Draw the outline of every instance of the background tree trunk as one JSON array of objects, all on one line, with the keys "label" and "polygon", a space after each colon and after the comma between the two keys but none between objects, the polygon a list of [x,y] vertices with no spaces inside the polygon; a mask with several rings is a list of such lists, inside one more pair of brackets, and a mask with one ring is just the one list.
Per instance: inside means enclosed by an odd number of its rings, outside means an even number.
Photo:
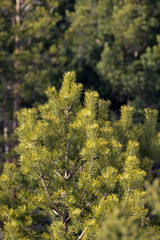
[{"label": "background tree trunk", "polygon": [[[14,64],[15,72],[16,72],[14,81],[13,86],[13,132],[16,129],[17,125],[16,112],[18,111],[20,103],[20,99],[18,91],[18,87],[20,82],[20,76],[17,72],[20,63],[17,59]],[[19,33],[20,25],[20,0],[16,0],[16,9],[15,24],[16,28],[15,45],[15,51],[16,55],[18,55],[20,51],[21,46],[20,45]]]}]

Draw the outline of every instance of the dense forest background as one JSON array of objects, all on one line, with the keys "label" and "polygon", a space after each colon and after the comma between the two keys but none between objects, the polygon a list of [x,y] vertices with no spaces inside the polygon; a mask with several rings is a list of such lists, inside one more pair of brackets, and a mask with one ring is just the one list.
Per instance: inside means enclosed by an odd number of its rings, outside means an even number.
[{"label": "dense forest background", "polygon": [[0,7],[0,239],[40,239],[44,240],[52,239],[57,240],[62,239],[85,240],[96,239],[95,232],[97,232],[97,239],[120,239],[159,240],[160,211],[159,207],[160,185],[159,176],[160,140],[158,111],[160,111],[160,1],[153,0],[20,0],[0,0]]},{"label": "dense forest background", "polygon": [[[48,86],[55,85],[58,89],[61,84],[63,74],[67,71],[75,71],[79,82],[83,83],[86,89],[90,88],[98,91],[103,99],[111,99],[111,117],[113,120],[117,118],[117,113],[121,105],[128,103],[135,108],[135,119],[140,121],[144,108],[148,107],[160,109],[160,2],[155,0],[151,1],[147,0],[124,0],[120,1],[114,0],[90,0],[86,1],[54,0],[0,0],[0,7],[0,117],[0,156],[2,161],[11,159],[10,152],[16,142],[16,138],[13,133],[17,126],[16,113],[20,108],[25,107],[37,106],[39,103],[43,103],[45,99],[44,91]],[[14,155],[12,152],[12,160],[14,160]]]}]

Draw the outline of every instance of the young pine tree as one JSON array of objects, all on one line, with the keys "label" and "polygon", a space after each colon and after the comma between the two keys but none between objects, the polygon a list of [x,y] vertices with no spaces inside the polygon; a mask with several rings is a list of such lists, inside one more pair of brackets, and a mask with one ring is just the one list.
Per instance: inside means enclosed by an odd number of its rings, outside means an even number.
[{"label": "young pine tree", "polygon": [[[55,240],[64,239],[72,240],[89,239],[95,239],[95,233],[102,222],[105,215],[115,208],[118,208],[121,214],[125,217],[137,222],[144,229],[147,223],[147,210],[145,207],[145,193],[143,185],[146,174],[150,171],[152,163],[159,155],[160,145],[159,136],[156,132],[156,123],[157,111],[146,110],[146,119],[144,125],[135,125],[132,120],[133,112],[133,108],[125,106],[121,107],[121,117],[119,121],[113,123],[108,120],[108,110],[110,102],[100,99],[98,93],[94,91],[85,91],[83,104],[81,101],[82,85],[76,83],[74,72],[69,72],[64,75],[63,83],[59,92],[53,87],[48,89],[46,92],[48,99],[47,103],[36,109],[34,108],[21,110],[18,114],[18,119],[19,125],[17,132],[19,139],[19,144],[16,151],[19,155],[18,166],[16,167],[6,162],[0,181],[0,196],[2,204],[0,207],[0,219],[4,235],[4,239],[51,239]],[[38,213],[43,220],[48,217],[48,225],[40,230],[36,218]],[[16,231],[10,231],[14,227]],[[6,195],[7,200],[3,200]],[[150,139],[147,138],[150,133]],[[154,151],[154,155],[150,154]]]}]

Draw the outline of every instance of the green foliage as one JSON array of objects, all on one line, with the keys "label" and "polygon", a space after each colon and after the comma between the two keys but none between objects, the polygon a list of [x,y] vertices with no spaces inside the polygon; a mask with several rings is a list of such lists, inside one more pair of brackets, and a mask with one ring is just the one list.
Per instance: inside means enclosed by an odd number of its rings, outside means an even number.
[{"label": "green foliage", "polygon": [[[58,239],[91,239],[95,237],[95,233],[101,224],[105,215],[117,208],[123,217],[137,222],[144,227],[147,225],[147,217],[148,211],[145,206],[146,193],[144,187],[144,180],[150,168],[152,162],[159,153],[159,141],[155,141],[160,135],[155,131],[157,112],[154,110],[146,110],[146,119],[143,125],[133,123],[133,108],[129,106],[123,106],[121,109],[121,117],[119,121],[111,122],[108,119],[108,108],[110,103],[99,98],[99,94],[94,91],[85,91],[84,96],[84,102],[80,102],[82,90],[82,84],[76,84],[76,77],[74,72],[66,72],[61,88],[58,92],[55,87],[49,88],[45,91],[49,100],[38,108],[26,109],[21,110],[18,114],[19,127],[17,128],[17,132],[19,143],[16,149],[19,156],[17,167],[12,164],[5,164],[0,182],[2,204],[0,207],[0,212],[3,212],[1,219],[5,239],[10,239],[13,235],[15,239]],[[43,220],[47,216],[49,220],[48,226],[41,229],[36,229],[36,214],[40,214]],[[145,148],[146,144],[150,144],[150,150]],[[150,165],[145,166],[146,157]],[[10,231],[15,227],[14,235]],[[154,155],[148,153],[155,151]],[[11,198],[14,191],[15,197]],[[4,219],[4,208],[6,213]],[[7,195],[7,201],[4,199]]]},{"label": "green foliage", "polygon": [[146,183],[147,195],[147,201],[149,205],[150,205],[152,209],[152,213],[153,215],[157,215],[160,216],[160,211],[159,207],[160,201],[160,179],[157,177],[153,182],[152,184],[149,184],[149,182]]},{"label": "green foliage", "polygon": [[159,58],[159,20],[160,4],[156,1],[131,1],[127,0],[123,1],[109,0],[92,0],[86,1],[82,0],[75,3],[75,10],[67,13],[70,21],[70,25],[65,34],[65,39],[68,44],[68,48],[72,58],[69,66],[77,70],[80,76],[81,81],[87,82],[92,88],[100,90],[101,95],[108,96],[112,100],[114,109],[118,109],[121,104],[128,103],[135,107],[136,113],[139,118],[142,113],[143,108],[150,107],[159,109]]},{"label": "green foliage", "polygon": [[150,239],[154,240],[158,240],[159,238],[158,232],[154,229],[150,228],[145,229],[145,230],[138,225],[137,222],[133,221],[132,219],[128,219],[121,215],[121,214],[116,208],[114,211],[106,215],[106,217],[102,226],[97,234],[97,240],[109,240],[107,239],[114,240],[122,240],[120,239],[127,240],[136,240],[134,239],[141,240],[146,240]]},{"label": "green foliage", "polygon": [[[2,81],[6,81],[6,84],[14,85],[16,81],[16,74],[21,78],[21,84],[18,85],[18,91],[20,95],[24,102],[27,101],[27,103],[37,100],[38,96],[41,95],[41,91],[45,89],[47,85],[51,82],[50,78],[52,74],[51,63],[49,63],[47,55],[50,54],[51,59],[56,53],[55,42],[50,43],[50,49],[52,46],[52,51],[46,47],[51,37],[51,31],[56,30],[56,25],[58,21],[60,21],[61,17],[58,13],[58,2],[53,0],[51,1],[32,1],[32,3],[24,0],[20,2],[19,8],[19,12],[17,13],[17,3],[9,0],[6,4],[5,1],[1,1],[1,18],[3,25],[1,25],[2,29],[3,36],[4,36],[1,40],[2,49],[1,54],[4,57],[1,59],[2,63],[2,69],[1,73]],[[19,22],[16,23],[16,14],[19,14]],[[4,67],[4,64],[8,66],[9,70],[6,71],[6,67]],[[44,67],[44,62],[48,62],[47,66]],[[33,87],[34,89],[34,96],[32,93]],[[18,46],[17,48],[16,41],[18,41]],[[19,65],[15,66],[16,62]],[[8,59],[8,55],[10,56]]]},{"label": "green foliage", "polygon": [[43,102],[45,96],[43,92],[47,87],[53,84],[59,87],[60,80],[54,80],[58,77],[59,78],[62,72],[63,61],[62,51],[63,41],[62,37],[68,24],[65,15],[65,10],[73,8],[74,0],[72,4],[65,0],[58,1],[56,0],[34,0],[30,1],[26,0],[16,0],[14,1],[10,0],[6,1],[2,0],[0,3],[0,87],[1,91],[0,100],[0,141],[1,145],[0,150],[2,161],[10,159],[10,162],[14,156],[10,157],[11,150],[15,144],[16,139],[11,136],[16,127],[16,111],[25,106],[37,106],[39,102]]},{"label": "green foliage", "polygon": [[[27,200],[32,198],[30,197],[28,192],[23,190],[21,185],[20,182],[20,174],[18,170],[14,164],[12,163],[5,163],[4,165],[3,172],[0,178],[0,200],[1,204],[0,211],[0,221],[2,230],[2,234],[3,238],[1,239],[33,239],[34,233],[30,228],[30,226],[32,223],[32,219],[31,215],[33,210]],[[22,229],[21,231],[19,230]]]},{"label": "green foliage", "polygon": [[160,109],[160,105],[159,96],[160,92],[159,83],[160,76],[159,72],[160,52],[159,26],[160,20],[160,5],[158,1],[151,1],[145,0],[139,1],[95,0],[82,1],[57,0],[14,0],[0,1],[0,87],[1,91],[0,98],[0,141],[1,145],[0,150],[2,161],[9,159],[11,150],[14,144],[15,140],[12,134],[16,127],[16,111],[23,107],[37,106],[46,100],[43,92],[48,86],[55,85],[58,89],[60,85],[62,72],[73,70],[78,74],[78,81],[84,83],[85,87],[99,91],[100,96],[107,97],[112,100],[111,110],[117,110],[111,116],[117,116],[117,112],[120,106],[124,104],[128,104],[134,106],[136,119],[142,119],[143,109],[148,107]]}]

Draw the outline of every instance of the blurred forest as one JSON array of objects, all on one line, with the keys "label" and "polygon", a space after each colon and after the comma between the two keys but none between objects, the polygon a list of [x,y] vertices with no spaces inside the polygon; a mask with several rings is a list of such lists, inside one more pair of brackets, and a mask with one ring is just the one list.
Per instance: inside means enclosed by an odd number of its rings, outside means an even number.
[{"label": "blurred forest", "polygon": [[86,0],[5,0],[1,0],[0,3],[0,115],[0,152],[1,164],[5,161],[15,161],[15,157],[12,150],[16,143],[16,138],[14,131],[17,126],[16,113],[20,108],[36,106],[45,101],[44,90],[49,86],[55,85],[58,89],[62,81],[62,75],[67,71],[75,71],[79,82],[83,83],[86,89],[90,88],[98,91],[103,99],[111,99],[111,115],[114,121],[117,117],[117,113],[121,105],[125,104],[129,104],[135,108],[136,120],[140,121],[144,108],[148,107],[160,110],[160,1],[154,0]]}]

